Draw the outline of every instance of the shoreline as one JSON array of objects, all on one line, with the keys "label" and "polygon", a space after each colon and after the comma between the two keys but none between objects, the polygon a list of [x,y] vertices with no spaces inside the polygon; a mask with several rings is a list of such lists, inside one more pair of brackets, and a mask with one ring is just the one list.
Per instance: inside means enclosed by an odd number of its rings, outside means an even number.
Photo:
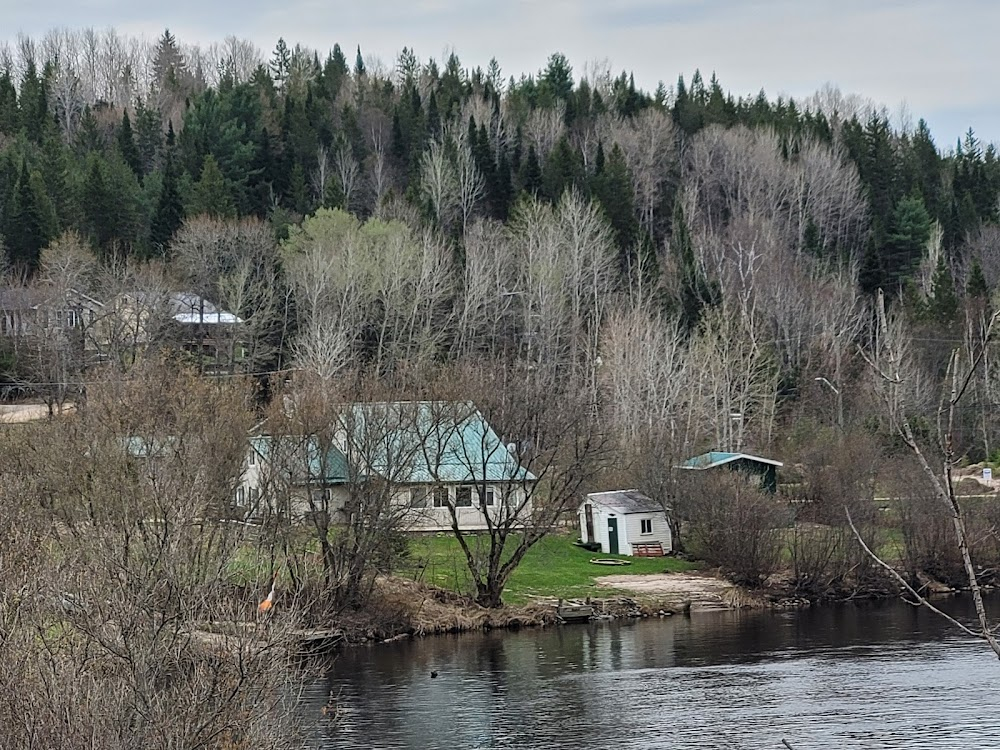
[{"label": "shoreline", "polygon": [[345,614],[331,631],[337,634],[335,645],[377,645],[426,636],[478,632],[501,629],[514,631],[527,627],[544,627],[561,624],[555,608],[562,603],[594,606],[594,619],[605,620],[665,617],[705,612],[750,609],[777,609],[806,608],[819,604],[879,599],[894,595],[887,591],[874,591],[842,597],[809,598],[796,596],[785,587],[777,585],[754,590],[738,586],[719,576],[708,573],[666,573],[638,575],[605,576],[595,579],[598,586],[608,589],[606,596],[591,596],[584,599],[559,599],[555,597],[539,597],[529,604],[509,605],[490,610],[475,604],[469,597],[422,583],[396,578],[380,578],[372,605],[365,609]]}]

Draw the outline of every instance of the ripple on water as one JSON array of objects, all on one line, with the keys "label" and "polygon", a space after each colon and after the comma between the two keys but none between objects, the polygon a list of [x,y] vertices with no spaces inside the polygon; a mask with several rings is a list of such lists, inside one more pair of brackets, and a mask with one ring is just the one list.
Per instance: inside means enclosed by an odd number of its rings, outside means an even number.
[{"label": "ripple on water", "polygon": [[[780,748],[784,737],[798,750],[929,748],[1000,748],[1000,667],[981,644],[954,637],[932,620],[914,620],[911,611],[859,610],[831,612],[827,620],[811,612],[806,626],[783,615],[639,623],[633,627],[607,625],[423,640],[391,647],[344,651],[327,679],[309,685],[303,700],[303,712],[318,711],[331,690],[340,695],[341,721],[337,727],[320,729],[324,748],[573,748],[732,748]],[[437,679],[428,677],[432,667],[440,673]]]}]

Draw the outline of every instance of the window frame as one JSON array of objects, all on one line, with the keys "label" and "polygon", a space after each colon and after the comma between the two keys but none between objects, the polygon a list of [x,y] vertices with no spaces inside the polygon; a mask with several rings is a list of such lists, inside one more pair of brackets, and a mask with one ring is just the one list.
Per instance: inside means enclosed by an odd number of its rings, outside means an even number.
[{"label": "window frame", "polygon": [[[496,504],[496,489],[492,486],[489,485],[484,488],[477,487],[477,496],[479,497],[480,507],[494,507]],[[482,490],[485,489],[485,498]]]},{"label": "window frame", "polygon": [[[470,508],[474,506],[473,499],[477,494],[475,485],[460,485],[456,488],[454,504],[456,508]],[[463,497],[467,494],[467,500]]]},{"label": "window frame", "polygon": [[[433,493],[428,487],[421,486],[409,487],[408,494],[408,508],[413,509],[425,509],[429,507],[429,501]],[[417,499],[418,492],[420,495],[419,505]]]},{"label": "window frame", "polygon": [[444,508],[451,507],[450,493],[448,487],[443,485],[437,485],[432,488],[431,494],[432,496],[432,507],[437,508]]}]

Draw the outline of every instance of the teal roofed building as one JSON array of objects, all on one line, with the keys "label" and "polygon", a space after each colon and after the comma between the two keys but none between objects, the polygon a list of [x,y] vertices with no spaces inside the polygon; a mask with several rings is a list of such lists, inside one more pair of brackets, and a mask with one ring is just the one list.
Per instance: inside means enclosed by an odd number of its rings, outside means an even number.
[{"label": "teal roofed building", "polygon": [[335,522],[348,520],[352,499],[366,483],[377,482],[391,492],[397,511],[404,517],[402,526],[415,531],[449,530],[456,522],[461,530],[476,531],[515,517],[525,523],[531,512],[528,488],[537,478],[521,466],[513,446],[504,443],[474,404],[467,402],[382,402],[345,404],[324,437],[262,434],[251,439],[241,490],[237,494],[237,504],[243,504],[252,516],[265,504],[292,517],[303,517],[321,507]]},{"label": "teal roofed building", "polygon": [[745,453],[711,451],[688,459],[676,468],[686,470],[706,471],[723,467],[753,476],[758,476],[762,488],[771,492],[776,492],[777,486],[777,468],[783,466],[782,462]]}]

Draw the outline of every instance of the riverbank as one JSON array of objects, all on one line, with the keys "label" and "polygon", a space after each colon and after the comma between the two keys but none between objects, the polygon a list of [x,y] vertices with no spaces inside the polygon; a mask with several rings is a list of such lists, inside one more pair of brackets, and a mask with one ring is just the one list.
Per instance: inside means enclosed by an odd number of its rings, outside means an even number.
[{"label": "riverbank", "polygon": [[398,577],[379,577],[370,604],[362,610],[341,614],[333,631],[336,641],[349,644],[389,642],[405,638],[441,634],[551,626],[560,623],[556,608],[560,603],[573,602],[591,605],[597,618],[620,619],[674,615],[751,606],[766,606],[764,601],[716,576],[698,573],[663,573],[642,575],[604,575],[595,578],[594,589],[601,595],[578,598],[539,596],[526,603],[513,604],[494,609],[480,607],[470,597],[427,584]]},{"label": "riverbank", "polygon": [[[549,626],[559,622],[556,609],[561,602],[593,606],[595,616],[615,619],[666,616],[731,609],[804,607],[817,602],[796,594],[792,580],[777,574],[761,589],[749,589],[733,584],[717,571],[700,569],[696,563],[669,557],[649,558],[616,558],[622,565],[593,565],[594,554],[573,544],[568,536],[552,535],[533,547],[512,576],[505,591],[503,608],[483,609],[472,600],[473,586],[456,541],[449,535],[420,537],[412,542],[410,560],[396,575],[379,577],[369,605],[362,610],[340,614],[335,627],[341,642],[368,643],[438,634]],[[870,597],[856,591],[842,597],[832,594],[822,601]],[[897,592],[873,589],[870,598],[893,596]]]}]

